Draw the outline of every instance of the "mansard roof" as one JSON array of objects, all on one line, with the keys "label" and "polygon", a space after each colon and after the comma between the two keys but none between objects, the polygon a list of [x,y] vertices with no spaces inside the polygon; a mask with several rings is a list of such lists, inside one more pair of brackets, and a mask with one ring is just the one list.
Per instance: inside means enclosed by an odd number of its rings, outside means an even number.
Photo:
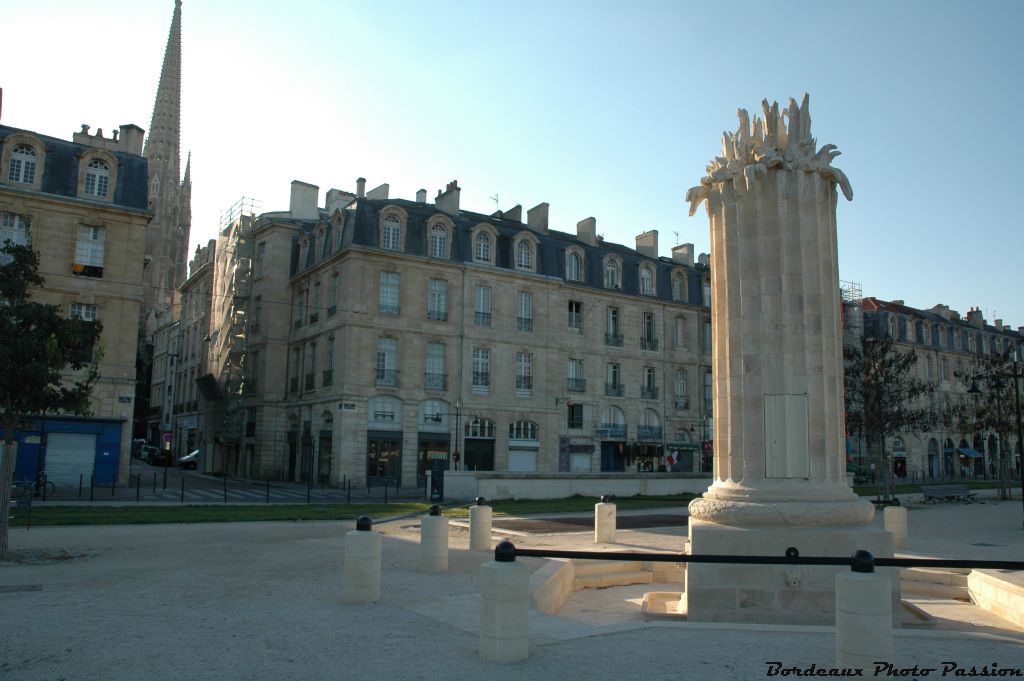
[{"label": "mansard roof", "polygon": [[[83,200],[78,194],[78,185],[81,156],[96,147],[71,142],[25,130],[0,125],[0,146],[4,145],[10,135],[20,133],[38,140],[45,148],[45,157],[42,168],[36,170],[41,173],[41,189],[43,193]],[[146,159],[142,156],[119,151],[103,150],[116,158],[119,165],[111,202],[120,207],[148,210],[148,168]],[[9,188],[17,185],[4,185]]]}]

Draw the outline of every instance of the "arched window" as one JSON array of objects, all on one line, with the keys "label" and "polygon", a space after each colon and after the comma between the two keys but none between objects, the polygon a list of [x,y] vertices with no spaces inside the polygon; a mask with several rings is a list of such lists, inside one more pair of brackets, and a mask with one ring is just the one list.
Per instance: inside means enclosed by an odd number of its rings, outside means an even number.
[{"label": "arched window", "polygon": [[517,251],[517,268],[523,270],[533,270],[533,251],[532,244],[526,239],[522,239],[518,242]]},{"label": "arched window", "polygon": [[437,258],[447,258],[447,230],[443,224],[435,224],[431,227],[430,242],[430,256]]},{"label": "arched window", "polygon": [[99,197],[107,197],[110,172],[110,168],[106,161],[97,158],[91,160],[88,164],[86,170],[85,185],[84,189],[86,194]]},{"label": "arched window", "polygon": [[12,151],[10,158],[8,179],[9,181],[29,184],[33,184],[35,180],[37,156],[35,150],[30,146],[26,144],[18,144]]},{"label": "arched window", "polygon": [[650,268],[643,266],[640,269],[640,293],[646,295],[654,295],[653,278]]},{"label": "arched window", "polygon": [[624,414],[621,408],[613,405],[607,407],[602,414],[602,427],[616,425],[622,426],[626,423]]},{"label": "arched window", "polygon": [[680,273],[676,273],[672,278],[672,294],[673,300],[680,301],[685,300],[685,281],[684,276]]},{"label": "arched window", "polygon": [[582,281],[582,258],[578,252],[574,251],[569,251],[567,254],[566,273],[567,280],[574,281]]},{"label": "arched window", "polygon": [[660,424],[660,418],[655,410],[648,408],[643,411],[642,420],[643,425],[651,427],[658,427]]},{"label": "arched window", "polygon": [[396,399],[389,396],[379,396],[370,400],[368,407],[368,420],[375,428],[382,429],[401,429],[402,417],[402,403]]},{"label": "arched window", "polygon": [[389,215],[384,218],[382,241],[381,247],[387,250],[397,251],[400,250],[401,223],[398,217],[394,215]]},{"label": "arched window", "polygon": [[620,288],[619,266],[617,260],[610,258],[606,260],[605,267],[605,287],[611,289],[616,289]]},{"label": "arched window", "polygon": [[490,263],[492,260],[490,235],[486,232],[480,230],[475,237],[475,261],[482,262]]},{"label": "arched window", "polygon": [[510,424],[509,432],[509,438],[517,440],[538,440],[538,427],[536,423],[526,420],[520,420]]},{"label": "arched window", "polygon": [[495,425],[493,421],[482,417],[476,416],[468,419],[464,426],[464,436],[468,438],[474,438],[495,439]]},{"label": "arched window", "polygon": [[448,423],[449,409],[447,403],[441,400],[425,400],[421,405],[421,430],[436,431],[447,432],[449,428]]}]

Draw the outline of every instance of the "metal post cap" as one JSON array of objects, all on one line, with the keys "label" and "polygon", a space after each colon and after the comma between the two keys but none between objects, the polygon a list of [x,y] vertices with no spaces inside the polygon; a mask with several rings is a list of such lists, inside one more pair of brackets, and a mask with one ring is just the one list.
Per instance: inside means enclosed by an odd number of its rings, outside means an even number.
[{"label": "metal post cap", "polygon": [[851,557],[851,568],[853,572],[866,573],[872,573],[875,571],[874,556],[869,552],[865,550],[856,550]]},{"label": "metal post cap", "polygon": [[785,552],[785,556],[788,558],[798,558],[800,554],[799,555],[799,550],[795,547],[788,547]]},{"label": "metal post cap", "polygon": [[514,544],[508,540],[504,540],[495,546],[495,562],[515,562],[516,558],[516,550]]},{"label": "metal post cap", "polygon": [[372,531],[372,521],[369,517],[364,515],[359,517],[356,522],[356,530],[361,531]]},{"label": "metal post cap", "polygon": [[435,504],[430,507],[429,512],[429,516],[441,516],[441,507]]},{"label": "metal post cap", "polygon": [[486,501],[485,497],[479,496],[475,498],[475,505],[480,506],[484,505]]},{"label": "metal post cap", "polygon": [[603,503],[610,503],[613,497],[612,495],[602,495],[600,498],[600,502]]}]

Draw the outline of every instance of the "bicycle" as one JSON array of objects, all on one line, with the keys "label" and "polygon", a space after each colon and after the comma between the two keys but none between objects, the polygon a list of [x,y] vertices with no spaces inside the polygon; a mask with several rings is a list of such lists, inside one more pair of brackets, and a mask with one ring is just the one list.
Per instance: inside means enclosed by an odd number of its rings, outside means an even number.
[{"label": "bicycle", "polygon": [[45,478],[41,481],[16,481],[12,483],[12,498],[22,498],[27,491],[31,490],[34,496],[41,496],[45,498],[54,496],[56,489],[55,484]]}]

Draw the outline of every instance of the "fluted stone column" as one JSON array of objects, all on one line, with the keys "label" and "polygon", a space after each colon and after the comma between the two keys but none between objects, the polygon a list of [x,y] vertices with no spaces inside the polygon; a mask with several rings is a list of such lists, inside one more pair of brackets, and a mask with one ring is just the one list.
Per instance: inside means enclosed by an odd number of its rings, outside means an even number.
[{"label": "fluted stone column", "polygon": [[[764,102],[764,120],[740,110],[738,132],[724,135],[722,156],[714,159],[700,185],[687,192],[691,215],[706,201],[711,227],[713,413],[715,438],[714,481],[702,497],[690,503],[691,553],[784,553],[788,542],[804,555],[847,555],[861,547],[880,555],[891,555],[891,548],[869,542],[857,531],[871,523],[875,509],[846,485],[842,356],[841,297],[839,287],[836,224],[837,185],[849,200],[853,193],[844,174],[829,164],[838,153],[831,144],[818,149],[810,133],[809,103],[806,94],[801,106],[791,99],[786,112]],[[724,614],[735,610],[746,621],[831,621],[833,580],[800,579],[798,588],[776,570],[690,565],[687,584],[688,612],[691,619],[732,619]],[[711,580],[713,592],[703,594],[701,580]],[[731,575],[736,587],[722,585],[723,575]]]}]

